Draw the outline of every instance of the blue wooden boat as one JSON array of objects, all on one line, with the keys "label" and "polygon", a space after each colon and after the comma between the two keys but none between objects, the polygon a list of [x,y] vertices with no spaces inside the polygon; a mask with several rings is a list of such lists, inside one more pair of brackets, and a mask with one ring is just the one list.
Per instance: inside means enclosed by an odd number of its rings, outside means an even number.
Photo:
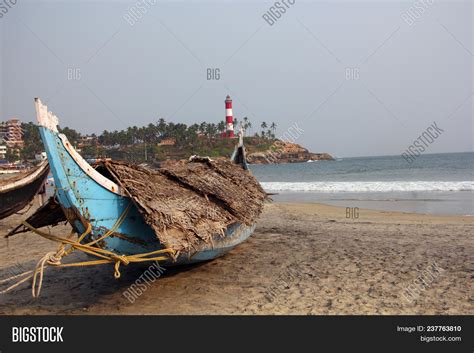
[{"label": "blue wooden boat", "polygon": [[[87,243],[102,237],[107,233],[112,234],[95,245],[119,255],[133,255],[146,253],[164,249],[164,245],[159,241],[154,231],[143,219],[142,215],[131,198],[127,195],[119,184],[103,175],[86,162],[70,143],[65,135],[58,132],[58,120],[37,97],[35,101],[38,125],[56,187],[56,197],[69,223],[78,234],[84,233],[90,223],[91,233],[81,241]],[[185,264],[209,260],[224,254],[248,238],[254,230],[255,224],[248,225],[241,222],[235,222],[227,227],[224,235],[216,234],[209,243],[203,242],[193,249],[193,253],[182,253],[164,262],[164,265]],[[244,153],[243,142],[241,138],[233,157],[235,161],[240,161],[243,168],[247,168],[245,159],[239,153],[238,148]],[[121,222],[116,222],[124,216]]]}]

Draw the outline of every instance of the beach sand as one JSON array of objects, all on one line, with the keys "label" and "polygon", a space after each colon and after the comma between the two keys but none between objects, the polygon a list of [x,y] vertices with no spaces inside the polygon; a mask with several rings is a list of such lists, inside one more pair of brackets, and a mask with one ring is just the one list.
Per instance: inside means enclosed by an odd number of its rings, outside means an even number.
[{"label": "beach sand", "polygon": [[[474,314],[474,217],[434,216],[360,209],[358,219],[346,218],[346,208],[316,204],[286,203],[273,203],[267,205],[254,234],[245,242],[221,258],[197,265],[165,270],[161,278],[146,286],[146,290],[131,304],[122,294],[149,265],[121,267],[122,277],[118,280],[113,279],[113,265],[76,268],[52,268],[46,270],[40,298],[31,298],[31,285],[26,283],[13,292],[0,295],[0,314],[304,314]],[[0,240],[0,279],[24,270],[31,269],[44,254],[55,249],[57,245],[34,234],[29,233]],[[409,301],[403,294],[409,285],[420,287],[417,277],[434,266],[438,268],[418,291],[413,291]],[[19,221],[19,215],[0,221],[0,235]],[[69,233],[68,225],[52,228],[52,233],[65,235]],[[85,255],[73,254],[63,262],[87,260]]]}]

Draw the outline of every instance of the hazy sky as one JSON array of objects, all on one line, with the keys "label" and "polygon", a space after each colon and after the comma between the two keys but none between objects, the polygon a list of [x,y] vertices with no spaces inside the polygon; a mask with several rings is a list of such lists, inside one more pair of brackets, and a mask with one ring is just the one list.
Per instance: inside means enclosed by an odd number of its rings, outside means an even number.
[{"label": "hazy sky", "polygon": [[[17,117],[25,121],[35,121],[33,97],[40,97],[60,119],[60,123],[88,133],[143,125],[162,117],[169,121],[191,123],[204,121],[217,122],[225,118],[224,99],[229,93],[234,100],[234,117],[248,116],[257,132],[262,121],[278,124],[277,136],[295,123],[305,132],[297,141],[315,152],[327,152],[340,156],[356,156],[400,154],[434,121],[445,131],[429,148],[429,153],[473,150],[473,1],[418,1],[418,15],[407,15],[416,2],[406,1],[335,1],[297,1],[271,27],[262,17],[274,2],[248,1],[169,1],[143,0],[141,18],[131,25],[130,9],[137,1],[19,1],[6,12],[0,7],[0,61],[0,120]],[[207,68],[219,68],[221,80],[206,80]]]}]

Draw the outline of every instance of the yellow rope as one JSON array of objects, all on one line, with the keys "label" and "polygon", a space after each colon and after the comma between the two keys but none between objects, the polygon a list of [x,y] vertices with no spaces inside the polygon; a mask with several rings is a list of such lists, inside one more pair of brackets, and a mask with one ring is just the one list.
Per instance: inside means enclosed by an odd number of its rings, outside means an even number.
[{"label": "yellow rope", "polygon": [[[131,202],[115,223],[113,227],[102,236],[95,240],[85,244],[80,243],[87,235],[91,233],[92,227],[90,223],[87,223],[87,229],[78,237],[77,242],[69,238],[73,235],[73,231],[68,238],[61,237],[41,231],[23,220],[23,225],[35,233],[47,239],[61,243],[56,251],[45,254],[37,263],[35,270],[25,272],[0,281],[1,284],[20,277],[27,276],[8,288],[0,292],[0,294],[8,292],[28,280],[32,278],[32,293],[33,297],[38,297],[41,291],[44,269],[49,266],[62,267],[73,267],[90,266],[110,263],[114,263],[114,276],[117,280],[121,276],[119,268],[121,264],[127,265],[130,263],[135,263],[149,261],[165,261],[170,259],[175,260],[177,253],[173,250],[168,248],[157,250],[151,252],[132,255],[119,255],[113,252],[97,247],[91,246],[112,235],[118,229],[125,219],[131,207]],[[61,259],[76,249],[100,259],[75,263],[62,264]],[[65,249],[66,244],[71,247]]]}]

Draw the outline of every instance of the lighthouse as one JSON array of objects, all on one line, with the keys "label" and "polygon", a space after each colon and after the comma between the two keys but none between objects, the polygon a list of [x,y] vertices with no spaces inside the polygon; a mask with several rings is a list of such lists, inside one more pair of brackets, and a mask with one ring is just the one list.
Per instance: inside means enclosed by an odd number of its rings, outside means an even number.
[{"label": "lighthouse", "polygon": [[228,94],[225,101],[226,113],[226,137],[230,137],[230,138],[234,137],[233,115],[232,108],[232,100],[231,98]]}]

